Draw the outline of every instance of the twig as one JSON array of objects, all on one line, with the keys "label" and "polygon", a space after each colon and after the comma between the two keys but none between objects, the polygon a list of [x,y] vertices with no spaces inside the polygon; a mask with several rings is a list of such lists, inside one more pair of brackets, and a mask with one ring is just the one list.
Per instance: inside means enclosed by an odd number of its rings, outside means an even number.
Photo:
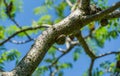
[{"label": "twig", "polygon": [[57,58],[53,63],[52,62],[50,66],[52,66],[58,62],[63,56],[70,52],[73,47],[79,44],[77,43],[75,44],[71,44],[69,48],[68,48],[58,57]]},{"label": "twig", "polygon": [[94,61],[96,60],[92,59],[90,65],[88,73],[89,71],[88,75],[89,73],[89,76],[92,76],[92,71],[94,63]]},{"label": "twig", "polygon": [[[59,56],[57,58],[54,62],[50,63],[52,64],[47,67],[50,69],[50,74],[48,75],[52,76],[56,76],[55,75],[58,70],[56,68],[54,72],[52,71],[52,67],[55,66],[58,61],[65,55],[70,52],[72,48],[76,45],[78,45],[78,43],[73,43],[73,45],[72,43],[68,49],[67,47],[65,51],[64,49],[64,52],[62,52],[63,53]],[[55,48],[57,49],[56,46]],[[63,49],[61,50],[62,51],[63,51]],[[58,50],[59,50],[59,49],[58,48]]]},{"label": "twig", "polygon": [[9,40],[9,42],[16,44],[24,44],[29,42],[33,40],[37,40],[35,39],[28,39],[30,40],[19,41],[13,40]]},{"label": "twig", "polygon": [[100,58],[108,55],[115,54],[120,54],[120,50],[119,52],[111,52],[100,55],[95,58]]},{"label": "twig", "polygon": [[[63,50],[63,49],[59,51],[62,51],[62,54],[59,56],[57,58],[54,62],[50,63],[52,64],[47,67],[50,69],[50,76],[54,76],[57,71],[57,68],[53,73],[52,69],[53,65],[54,67],[58,61],[65,55],[70,52],[72,48],[76,45],[78,45],[78,43],[72,43],[74,44],[71,43],[69,48],[66,48],[66,50]],[[53,47],[55,48],[59,50],[58,48],[57,47]],[[64,52],[63,53],[63,51],[64,51]]]},{"label": "twig", "polygon": [[[12,21],[14,22],[16,26],[20,29],[22,29],[22,28],[17,22],[14,18],[11,18],[9,15],[9,17],[11,20]],[[24,31],[24,33],[28,38],[28,39],[32,40],[32,39],[28,34],[28,33]]]},{"label": "twig", "polygon": [[49,66],[48,67],[50,71],[50,72],[49,76],[51,76],[53,71],[52,72],[52,68],[53,67]]},{"label": "twig", "polygon": [[36,27],[31,27],[20,30],[14,33],[6,39],[1,42],[0,41],[0,45],[3,45],[5,43],[18,34],[25,31],[34,30],[42,28],[49,28],[45,26],[38,26]]},{"label": "twig", "polygon": [[[17,22],[15,19],[10,16],[10,13],[6,13],[9,18],[13,23],[15,23],[15,24],[19,29],[22,29],[22,27]],[[4,4],[5,4],[6,8],[10,8],[10,6],[7,4],[6,0],[4,0]],[[24,31],[24,33],[28,37],[28,39],[30,39],[30,40],[33,39]],[[12,7],[12,6],[11,6]]]},{"label": "twig", "polygon": [[57,64],[55,67],[55,70],[50,72],[50,76],[55,76],[55,75],[58,71]]},{"label": "twig", "polygon": [[65,50],[61,48],[55,47],[57,46],[51,46],[54,48],[63,53],[65,52]]}]

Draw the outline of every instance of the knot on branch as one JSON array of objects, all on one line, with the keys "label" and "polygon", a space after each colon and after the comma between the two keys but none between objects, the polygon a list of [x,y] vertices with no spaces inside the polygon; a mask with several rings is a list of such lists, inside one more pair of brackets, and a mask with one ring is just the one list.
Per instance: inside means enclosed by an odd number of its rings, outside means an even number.
[{"label": "knot on branch", "polygon": [[[94,5],[90,5],[90,10],[89,8],[90,12],[89,13],[90,15],[98,13],[99,12],[103,10],[101,8],[96,6],[97,5],[92,4]],[[101,19],[100,22],[101,26],[106,26],[108,24],[108,20],[106,19]]]},{"label": "knot on branch", "polygon": [[95,4],[91,4],[93,5],[90,5],[89,9],[89,13],[90,15],[95,14],[103,10],[99,7],[98,8]]},{"label": "knot on branch", "polygon": [[66,40],[66,35],[63,34],[61,35],[56,38],[56,43],[60,45],[64,44]]},{"label": "knot on branch", "polygon": [[79,6],[79,8],[81,11],[83,15],[90,15],[95,14],[101,11],[102,11],[102,9],[98,7],[94,4],[90,4],[92,5],[89,5],[86,7]]}]

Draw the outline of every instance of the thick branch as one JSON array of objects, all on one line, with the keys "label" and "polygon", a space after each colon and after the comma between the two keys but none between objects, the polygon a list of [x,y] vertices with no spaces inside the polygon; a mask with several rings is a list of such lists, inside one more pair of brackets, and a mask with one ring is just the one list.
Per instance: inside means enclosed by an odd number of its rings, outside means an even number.
[{"label": "thick branch", "polygon": [[120,10],[116,10],[118,11],[115,11],[106,16],[105,15],[105,19],[111,19],[116,18],[120,18]]},{"label": "thick branch", "polygon": [[90,4],[90,0],[80,0],[80,6],[83,10],[87,10],[85,9],[89,10],[87,8],[88,8]]},{"label": "thick branch", "polygon": [[[49,28],[40,35],[36,40],[34,44],[31,48],[29,52],[27,54],[20,62],[13,71],[9,72],[9,74],[13,73],[12,74],[14,75],[8,75],[6,76],[13,76],[15,75],[18,76],[30,76],[34,71],[39,64],[43,59],[48,50],[55,42],[56,37],[57,37],[62,34],[66,34],[67,35],[73,33],[74,33],[83,27],[87,24],[95,20],[97,20],[102,19],[105,15],[110,13],[114,11],[115,10],[120,7],[120,0],[118,3],[111,7],[101,12],[96,14],[97,15],[87,16],[81,16],[81,11],[78,9],[73,12],[67,17],[60,22],[54,25],[52,26],[54,27]],[[90,52],[85,52],[89,55],[89,56],[93,58],[96,57],[94,54],[89,51],[89,48],[84,45],[82,45],[86,47],[85,50]],[[81,43],[82,42],[79,38],[79,35],[78,38],[79,39]],[[84,44],[84,42],[82,43]]]},{"label": "thick branch", "polygon": [[90,0],[80,0],[80,8],[84,13],[85,14],[89,14],[90,10]]}]

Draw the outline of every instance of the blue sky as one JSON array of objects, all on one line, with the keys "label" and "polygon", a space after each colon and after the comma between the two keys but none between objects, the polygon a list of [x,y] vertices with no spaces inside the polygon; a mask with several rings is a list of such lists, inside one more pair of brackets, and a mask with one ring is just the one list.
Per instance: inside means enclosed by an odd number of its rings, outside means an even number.
[{"label": "blue sky", "polygon": [[[34,15],[33,10],[36,7],[40,6],[44,0],[23,0],[23,11],[21,13],[17,13],[16,18],[15,18],[18,23],[22,26],[27,25],[31,25],[32,21],[34,20],[38,20],[40,16],[36,15]],[[88,56],[87,57],[83,51],[82,55],[80,55],[80,59],[78,61],[74,62],[73,63],[72,55],[73,51],[72,51],[60,60],[62,62],[72,62],[73,64],[73,68],[71,69],[67,69],[63,71],[65,72],[64,76],[74,76],[72,75],[78,76],[82,76],[83,72],[84,72],[88,69],[90,61],[90,58]],[[119,48],[120,50],[120,44],[119,46],[120,38],[119,36],[116,40],[112,39],[111,41],[106,41],[105,43],[105,47],[103,48],[98,49],[100,50],[100,53],[104,53],[110,51],[118,51]],[[17,48],[21,53],[22,51],[22,58],[26,53],[27,52],[28,52],[30,48],[33,43],[34,42],[32,42],[25,44],[19,45],[13,44],[8,42],[8,43],[5,44],[6,48],[13,49]],[[96,59],[95,66],[95,67],[98,66],[99,62],[103,62],[103,60],[109,60],[115,62],[115,58],[114,55],[110,55],[112,56],[106,56],[108,57],[101,58],[97,60]],[[5,63],[5,70],[9,71],[14,68],[14,62],[9,62]],[[6,26],[6,25],[13,24],[9,19],[6,21],[1,21],[0,19],[0,23]],[[109,1],[108,4],[110,5],[114,3],[115,2],[120,1],[118,0],[107,0]],[[55,18],[55,17],[54,13],[50,12],[52,13],[49,13],[53,15],[53,18]],[[66,16],[69,12],[66,11]],[[107,76],[109,75],[105,75],[103,76]],[[42,62],[41,65],[43,64]]]}]

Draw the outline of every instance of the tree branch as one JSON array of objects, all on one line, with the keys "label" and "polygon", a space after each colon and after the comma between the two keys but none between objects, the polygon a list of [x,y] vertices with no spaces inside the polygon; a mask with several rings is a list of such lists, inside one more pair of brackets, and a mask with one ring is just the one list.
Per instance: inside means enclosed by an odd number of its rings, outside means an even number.
[{"label": "tree branch", "polygon": [[119,52],[111,52],[100,55],[95,58],[100,58],[108,55],[115,54],[120,54],[120,50]]},{"label": "tree branch", "polygon": [[[10,13],[13,8],[12,7],[14,6],[9,6],[9,4],[7,4],[6,0],[4,0],[4,3],[6,7],[6,11],[9,11],[7,9],[11,7],[11,11],[10,9],[9,12],[6,12],[7,15],[10,20],[20,29],[22,29],[22,28],[13,17],[11,17]],[[24,33],[28,38],[29,39],[31,40],[32,39],[24,30]]]},{"label": "tree branch", "polygon": [[105,15],[105,19],[111,19],[116,18],[120,18],[120,10],[117,10],[113,12],[106,16]]},{"label": "tree branch", "polygon": [[80,0],[80,5],[79,6],[81,10],[82,10],[85,15],[89,14],[90,10],[90,0]]},{"label": "tree branch", "polygon": [[24,32],[25,31],[34,30],[42,28],[48,28],[45,26],[38,26],[36,27],[31,27],[20,30],[14,33],[6,39],[1,42],[0,41],[0,46],[4,44],[5,43],[18,34]]},{"label": "tree branch", "polygon": [[94,61],[96,60],[92,59],[90,64],[89,71],[88,70],[89,74],[87,75],[92,76],[92,71],[94,63]]},{"label": "tree branch", "polygon": [[103,18],[109,14],[114,11],[120,7],[120,1],[117,2],[117,3],[110,7],[104,10],[97,13],[93,15],[85,16],[83,16],[83,22],[88,23],[92,21],[94,21],[99,20]]},{"label": "tree branch", "polygon": [[[10,21],[13,21],[17,27],[21,30],[22,28],[17,22],[14,18],[11,18],[10,16],[8,17],[12,20]],[[32,40],[32,39],[28,34],[28,32],[27,34],[25,30],[24,33],[28,38],[28,39]]]},{"label": "tree branch", "polygon": [[[83,16],[81,15],[81,11],[78,9],[73,12],[67,17],[60,22],[56,24],[52,25],[54,26],[49,28],[41,34],[36,40],[34,44],[26,55],[19,63],[11,72],[7,72],[6,74],[0,73],[3,75],[12,76],[16,75],[17,76],[30,76],[34,71],[39,64],[43,59],[48,50],[55,42],[56,37],[60,36],[62,34],[69,35],[67,34],[75,33],[87,24],[93,21],[102,19],[105,15],[110,13],[114,11],[115,10],[120,7],[120,0],[118,3],[111,7],[103,11],[91,16]],[[89,52],[91,54],[87,54],[94,58],[95,57],[93,53]],[[78,40],[80,40],[79,37],[78,35]],[[89,49],[87,46],[87,50]],[[81,42],[83,41],[78,41]]]},{"label": "tree branch", "polygon": [[16,44],[24,44],[29,42],[33,40],[37,40],[35,39],[28,39],[30,40],[19,41],[13,40],[9,40],[9,42]]},{"label": "tree branch", "polygon": [[50,71],[50,72],[49,76],[55,76],[59,70],[57,65],[53,68],[55,68],[53,72],[52,70],[52,66],[48,66]]},{"label": "tree branch", "polygon": [[58,57],[50,66],[52,66],[58,62],[63,56],[70,52],[70,51],[74,46],[78,45],[78,43],[74,43],[69,45],[71,46],[68,48],[65,49],[67,50],[62,50],[62,54],[59,56]]},{"label": "tree branch", "polygon": [[80,7],[84,10],[85,10],[89,7],[90,3],[90,0],[82,0],[78,1],[80,2]]},{"label": "tree branch", "polygon": [[89,57],[93,59],[97,58],[96,57],[96,55],[91,51],[86,42],[82,36],[81,33],[78,33],[75,35],[77,39],[78,39],[80,44],[81,44],[84,49],[84,50]]}]

